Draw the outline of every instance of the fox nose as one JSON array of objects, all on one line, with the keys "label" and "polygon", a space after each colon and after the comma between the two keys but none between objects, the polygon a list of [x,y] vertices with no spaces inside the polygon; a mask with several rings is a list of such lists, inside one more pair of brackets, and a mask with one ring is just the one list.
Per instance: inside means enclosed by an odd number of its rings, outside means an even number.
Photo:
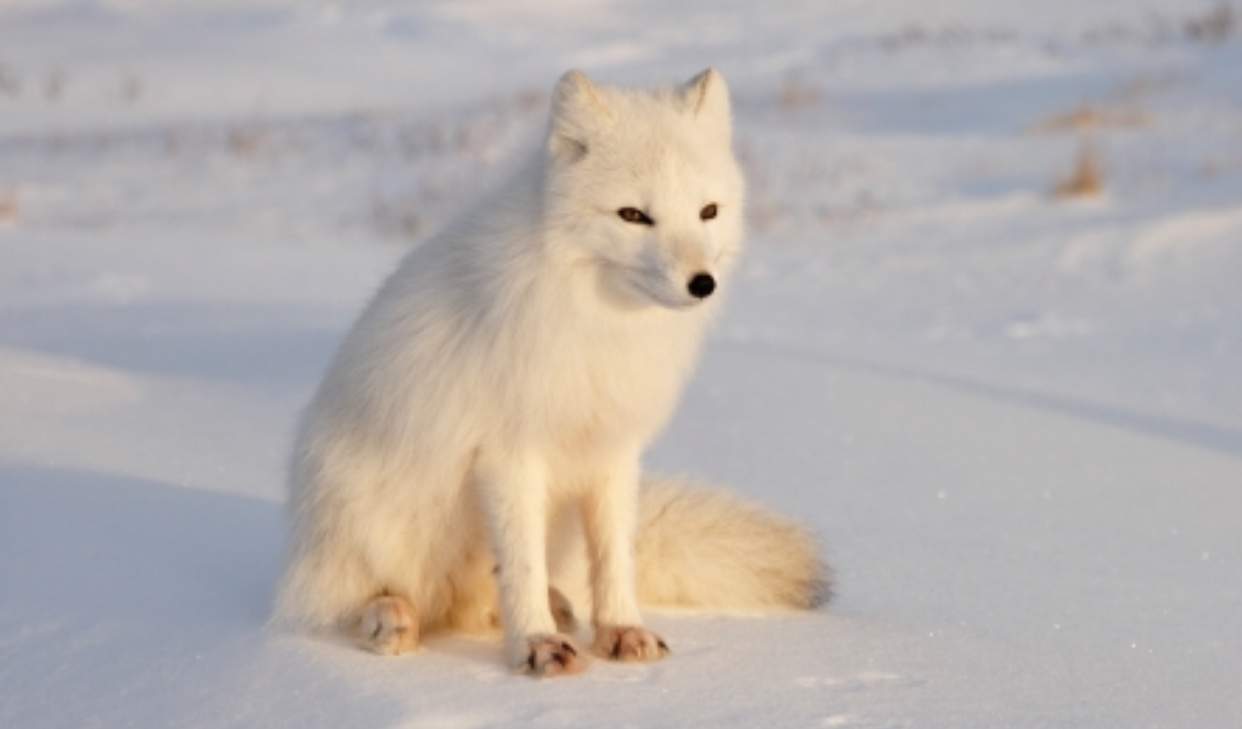
[{"label": "fox nose", "polygon": [[715,279],[709,274],[705,272],[701,272],[694,275],[690,280],[687,287],[690,294],[696,298],[703,299],[711,295],[715,289],[716,285]]}]

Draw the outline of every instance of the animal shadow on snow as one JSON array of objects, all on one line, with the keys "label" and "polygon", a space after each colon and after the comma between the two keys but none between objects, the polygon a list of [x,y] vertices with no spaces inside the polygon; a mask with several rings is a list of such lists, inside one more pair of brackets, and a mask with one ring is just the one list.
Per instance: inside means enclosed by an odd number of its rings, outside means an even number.
[{"label": "animal shadow on snow", "polygon": [[282,528],[280,505],[236,495],[196,491],[167,484],[94,472],[0,464],[0,595],[9,608],[38,619],[61,619],[87,625],[103,619],[141,621],[151,627],[192,625],[250,632],[260,629],[267,617],[273,583],[279,571]]},{"label": "animal shadow on snow", "polygon": [[[405,712],[399,696],[376,691],[323,664],[322,657],[337,663],[341,657],[315,643],[276,641],[263,645],[273,585],[280,569],[283,526],[281,505],[236,495],[189,490],[171,484],[87,471],[0,464],[0,672],[31,671],[27,685],[46,684],[49,692],[21,691],[0,701],[0,717],[18,717],[3,726],[268,726],[275,715],[285,727],[392,726]],[[5,651],[14,644],[25,669],[4,665]],[[307,701],[294,687],[314,685],[316,701]],[[47,653],[42,652],[41,639],[55,635]],[[217,700],[204,699],[207,688]],[[4,634],[13,625],[18,634]]]},{"label": "animal shadow on snow", "polygon": [[[1236,457],[1242,457],[1242,431],[1185,418],[1137,411],[1078,398],[1063,396],[1020,386],[1008,386],[988,383],[981,380],[906,366],[889,364],[804,348],[779,345],[771,345],[762,354],[780,356],[790,359],[873,376],[939,387],[1000,403],[1046,411],[1081,420],[1115,427],[1135,433],[1164,439]],[[746,353],[755,353],[749,345],[725,342],[718,344],[718,348]]]},{"label": "animal shadow on snow", "polygon": [[287,307],[234,303],[227,304],[162,301],[110,307],[76,303],[57,304],[0,313],[0,345],[70,357],[129,372],[188,377],[302,390],[317,379],[340,338],[344,322],[335,311],[295,311]]},{"label": "animal shadow on snow", "polygon": [[[280,504],[233,494],[193,490],[166,483],[89,471],[0,463],[0,609],[27,622],[91,626],[105,621],[142,625],[152,635],[197,633],[188,643],[260,635],[265,629],[283,556],[284,514]],[[497,637],[434,636],[427,647],[442,659],[502,668]],[[315,639],[319,647],[343,649],[348,659],[392,666],[391,661],[375,659],[339,638]]]}]

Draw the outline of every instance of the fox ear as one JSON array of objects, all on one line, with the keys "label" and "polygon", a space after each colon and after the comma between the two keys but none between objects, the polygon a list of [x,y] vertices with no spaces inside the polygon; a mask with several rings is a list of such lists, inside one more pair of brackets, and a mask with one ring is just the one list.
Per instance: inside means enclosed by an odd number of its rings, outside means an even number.
[{"label": "fox ear", "polygon": [[576,161],[587,154],[592,140],[607,124],[611,118],[611,112],[600,91],[585,74],[577,70],[569,70],[558,80],[553,92],[548,148],[552,157],[569,162]]},{"label": "fox ear", "polygon": [[681,86],[677,91],[677,95],[686,111],[699,121],[710,126],[727,139],[731,136],[731,116],[729,91],[724,78],[716,69],[709,67]]}]

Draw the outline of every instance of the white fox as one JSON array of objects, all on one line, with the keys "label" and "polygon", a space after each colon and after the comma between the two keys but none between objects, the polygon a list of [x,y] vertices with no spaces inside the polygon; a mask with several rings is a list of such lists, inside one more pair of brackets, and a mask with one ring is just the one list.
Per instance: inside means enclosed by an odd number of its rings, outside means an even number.
[{"label": "white fox", "polygon": [[591,608],[595,653],[616,660],[653,660],[667,653],[665,641],[643,627],[638,604],[741,610],[812,607],[826,596],[826,573],[812,538],[798,525],[727,496],[668,480],[640,478],[640,456],[670,415],[696,357],[704,330],[741,245],[744,182],[731,149],[731,110],[725,79],[710,68],[678,88],[649,91],[599,86],[572,70],[555,87],[546,146],[510,185],[406,257],[353,326],[303,419],[290,470],[291,544],[274,620],[309,628],[344,628],[366,647],[387,655],[411,650],[430,629],[503,627],[508,662],[537,676],[579,671],[586,662],[576,645],[568,593]]}]

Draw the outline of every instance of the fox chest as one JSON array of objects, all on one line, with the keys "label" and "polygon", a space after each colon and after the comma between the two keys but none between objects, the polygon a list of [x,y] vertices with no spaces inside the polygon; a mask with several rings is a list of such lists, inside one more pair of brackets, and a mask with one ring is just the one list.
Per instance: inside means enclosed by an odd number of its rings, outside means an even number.
[{"label": "fox chest", "polygon": [[541,413],[538,423],[545,437],[569,452],[607,449],[615,445],[643,444],[653,436],[669,417],[679,397],[688,367],[688,354],[679,347],[662,347],[658,340],[645,342],[588,340],[588,346],[562,346],[557,348],[539,365],[541,386],[529,394],[538,402],[528,402],[528,413]]}]

